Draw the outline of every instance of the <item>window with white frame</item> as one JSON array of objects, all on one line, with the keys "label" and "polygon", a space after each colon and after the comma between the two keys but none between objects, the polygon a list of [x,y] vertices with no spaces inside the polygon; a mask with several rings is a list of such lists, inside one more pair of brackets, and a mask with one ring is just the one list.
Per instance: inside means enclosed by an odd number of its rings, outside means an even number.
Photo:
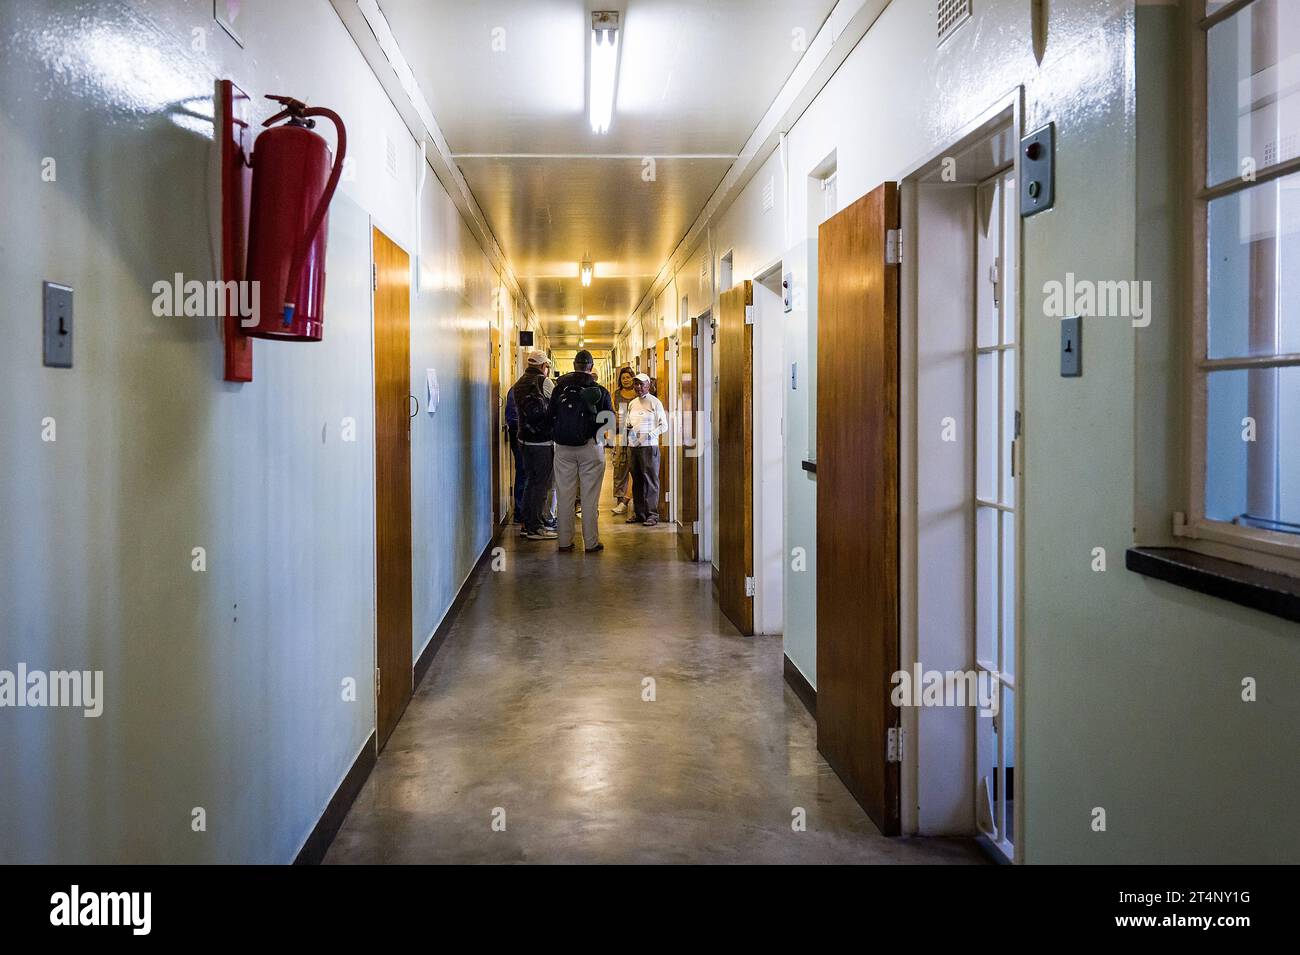
[{"label": "window with white frame", "polygon": [[1190,512],[1183,534],[1289,557],[1300,553],[1300,4],[1292,0],[1209,0],[1199,14],[1198,97],[1204,96],[1196,142],[1193,262],[1195,327],[1193,334]]}]

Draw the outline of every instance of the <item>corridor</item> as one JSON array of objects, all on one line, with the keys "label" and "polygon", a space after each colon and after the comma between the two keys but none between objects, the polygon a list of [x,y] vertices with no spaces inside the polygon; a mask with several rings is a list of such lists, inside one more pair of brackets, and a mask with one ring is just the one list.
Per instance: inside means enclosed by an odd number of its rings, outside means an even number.
[{"label": "corridor", "polygon": [[[671,528],[630,526],[608,513],[608,495],[601,519],[604,552],[558,554],[553,544],[522,540],[512,531],[503,535],[504,569],[480,568],[468,599],[324,860],[331,863],[952,863],[985,861],[969,840],[883,838],[816,750],[816,723],[783,679],[780,638],[742,638],[717,610],[706,566],[680,561]],[[492,828],[496,811],[504,810],[504,831]],[[653,701],[645,700],[644,680],[653,679]]]},{"label": "corridor", "polygon": [[[1018,919],[1002,866],[1271,865],[1300,863],[1300,49],[1298,0],[0,0],[0,865],[332,866],[329,879],[370,881],[354,864],[942,864],[984,888],[966,907]],[[601,550],[570,549],[564,500],[600,483]]]}]

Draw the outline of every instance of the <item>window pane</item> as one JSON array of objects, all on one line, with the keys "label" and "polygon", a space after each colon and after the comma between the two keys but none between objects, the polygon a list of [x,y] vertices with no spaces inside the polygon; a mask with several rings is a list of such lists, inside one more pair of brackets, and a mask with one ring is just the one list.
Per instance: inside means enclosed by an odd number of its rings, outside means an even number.
[{"label": "window pane", "polygon": [[1000,671],[1014,680],[1015,670],[1016,622],[1016,515],[1010,512],[1001,514],[1002,547],[1001,588],[1002,597],[1001,646]]},{"label": "window pane", "polygon": [[1015,842],[1014,817],[1014,777],[1016,736],[1015,731],[1015,697],[1013,691],[1004,688],[1000,705],[1001,738],[1002,748],[1002,764],[1006,781],[1005,806],[1005,818],[1003,836],[1009,842]]},{"label": "window pane", "polygon": [[1300,173],[1212,201],[1208,209],[1208,354],[1210,358],[1240,357],[1300,352]]},{"label": "window pane", "polygon": [[1205,513],[1208,518],[1300,534],[1300,367],[1213,372],[1207,378]]},{"label": "window pane", "polygon": [[1011,176],[1004,180],[1003,223],[1003,248],[1000,280],[1003,318],[1002,342],[1014,343],[1016,339],[1017,317],[1016,291],[1018,287],[1018,268],[1016,258],[1017,250],[1016,241],[1019,219],[1015,178]]},{"label": "window pane", "polygon": [[1015,418],[1017,377],[1016,368],[1016,352],[1013,348],[1002,352],[1002,434],[998,450],[999,468],[1001,472],[1001,503],[1014,507],[1016,502],[1015,480],[1012,476],[1011,461],[1012,448],[1011,443],[1015,433]]},{"label": "window pane", "polygon": [[999,355],[994,351],[976,354],[976,496],[987,501],[998,501],[998,482],[999,443],[998,372]]},{"label": "window pane", "polygon": [[984,507],[976,507],[976,552],[975,556],[976,576],[975,612],[976,616],[976,640],[975,647],[976,659],[984,661],[996,669],[998,658],[997,636],[999,587],[998,558],[999,512],[995,509]]},{"label": "window pane", "polygon": [[1300,154],[1300,96],[1300,5],[1291,0],[1259,0],[1210,29],[1207,36],[1208,180],[1213,185],[1241,175],[1250,168],[1262,169]]},{"label": "window pane", "polygon": [[977,206],[976,259],[976,347],[987,347],[1000,344],[1000,328],[997,286],[992,281],[994,270],[1002,253],[999,180],[990,180],[980,185],[976,191]]},{"label": "window pane", "polygon": [[979,716],[977,712],[975,737],[976,779],[976,823],[980,830],[995,839],[1000,836],[996,828],[996,803],[997,735],[992,717]]}]

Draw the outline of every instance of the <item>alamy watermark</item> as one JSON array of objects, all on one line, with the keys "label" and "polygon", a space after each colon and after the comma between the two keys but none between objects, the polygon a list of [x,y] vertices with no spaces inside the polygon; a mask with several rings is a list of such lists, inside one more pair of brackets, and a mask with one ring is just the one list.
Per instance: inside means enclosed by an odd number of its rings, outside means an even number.
[{"label": "alamy watermark", "polygon": [[85,718],[97,718],[103,713],[103,671],[29,670],[25,663],[20,662],[15,670],[0,670],[0,707],[30,707],[81,708]]},{"label": "alamy watermark", "polygon": [[183,273],[176,273],[172,281],[160,280],[153,284],[152,289],[155,297],[152,304],[153,314],[158,317],[188,317],[211,318],[238,317],[242,327],[254,327],[260,323],[260,281],[185,280]]},{"label": "alamy watermark", "polygon": [[999,710],[998,678],[995,673],[983,669],[967,670],[923,670],[919,661],[913,665],[912,671],[898,670],[891,676],[891,703],[897,707],[979,707],[980,716],[995,717]]},{"label": "alamy watermark", "polygon": [[1043,285],[1044,313],[1047,317],[1064,318],[1068,316],[1093,317],[1114,317],[1130,319],[1133,327],[1147,327],[1151,321],[1150,311],[1152,294],[1150,281],[1124,280],[1110,281],[1076,280],[1074,272],[1067,272],[1064,283],[1052,279]]}]

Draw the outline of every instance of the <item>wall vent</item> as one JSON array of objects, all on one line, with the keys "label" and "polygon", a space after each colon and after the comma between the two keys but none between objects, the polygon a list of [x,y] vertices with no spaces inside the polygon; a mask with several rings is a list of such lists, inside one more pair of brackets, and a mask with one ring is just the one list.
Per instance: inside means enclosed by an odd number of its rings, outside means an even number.
[{"label": "wall vent", "polygon": [[937,0],[937,43],[942,44],[965,22],[971,17],[971,0]]},{"label": "wall vent", "polygon": [[399,172],[397,147],[395,142],[385,134],[384,140],[386,151],[386,168],[390,176],[395,179],[398,178]]},{"label": "wall vent", "polygon": [[763,187],[762,192],[762,211],[768,211],[774,209],[774,179],[770,177]]}]

